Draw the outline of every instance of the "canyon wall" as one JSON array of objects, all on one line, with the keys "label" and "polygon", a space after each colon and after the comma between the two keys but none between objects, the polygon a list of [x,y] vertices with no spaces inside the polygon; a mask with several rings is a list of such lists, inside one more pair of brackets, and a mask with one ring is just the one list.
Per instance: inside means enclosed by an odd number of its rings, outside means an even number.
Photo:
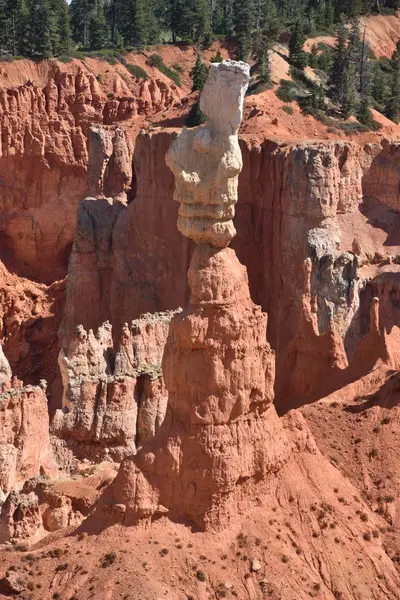
[{"label": "canyon wall", "polygon": [[2,208],[0,220],[1,250],[0,257],[8,268],[25,277],[46,283],[50,283],[65,276],[76,225],[76,210],[78,203],[85,195],[88,163],[87,138],[90,126],[97,123],[108,127],[124,121],[137,131],[147,116],[166,109],[182,98],[183,92],[160,73],[141,81],[132,76],[122,64],[114,69],[104,61],[102,65],[88,59],[84,61],[74,60],[66,65],[55,61],[44,61],[37,66],[29,61],[24,61],[17,67],[0,68],[0,200]]},{"label": "canyon wall", "polygon": [[[359,341],[368,332],[370,305],[373,297],[380,297],[380,326],[389,329],[400,322],[396,298],[400,247],[394,219],[400,175],[397,158],[399,144],[386,142],[362,146],[349,142],[320,142],[291,145],[265,140],[260,145],[242,135],[241,144],[244,167],[239,179],[239,200],[234,222],[238,233],[232,244],[243,264],[247,266],[252,297],[269,314],[268,337],[276,353],[277,367],[276,394],[278,410],[283,410],[330,393],[338,382],[333,376],[351,361]],[[137,189],[135,200],[127,206],[116,207],[101,200],[81,203],[78,214],[78,234],[71,260],[66,308],[62,326],[62,345],[67,347],[78,322],[86,328],[96,328],[106,320],[112,322],[114,335],[118,337],[123,325],[143,313],[173,309],[186,303],[188,290],[185,278],[193,247],[176,229],[178,206],[173,200],[173,177],[165,163],[165,155],[177,133],[165,131],[140,134],[137,139],[134,158],[134,170]],[[308,293],[311,312],[316,320],[313,337],[307,331],[307,310],[304,297]],[[82,289],[82,281],[96,301],[83,308],[80,300]],[[108,266],[106,273],[100,269],[106,261]],[[90,225],[87,229],[87,214],[90,209]],[[84,265],[89,252],[91,265]],[[304,370],[306,361],[313,367]],[[310,258],[311,268],[304,266]],[[98,244],[100,238],[109,241]]]}]

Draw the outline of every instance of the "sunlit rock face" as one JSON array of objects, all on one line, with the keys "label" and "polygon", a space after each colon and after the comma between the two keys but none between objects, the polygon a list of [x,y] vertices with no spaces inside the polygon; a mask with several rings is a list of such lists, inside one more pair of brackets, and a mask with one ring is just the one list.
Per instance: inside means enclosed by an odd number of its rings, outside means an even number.
[{"label": "sunlit rock face", "polygon": [[233,61],[226,61],[212,65],[200,99],[201,109],[209,116],[206,125],[190,130],[184,129],[179,137],[175,140],[167,154],[166,161],[175,176],[175,187],[174,198],[180,205],[178,220],[178,229],[182,234],[198,243],[208,243],[215,247],[226,247],[236,234],[233,221],[237,199],[238,177],[243,165],[237,134],[242,117],[244,96],[249,82],[249,66],[245,63]]}]

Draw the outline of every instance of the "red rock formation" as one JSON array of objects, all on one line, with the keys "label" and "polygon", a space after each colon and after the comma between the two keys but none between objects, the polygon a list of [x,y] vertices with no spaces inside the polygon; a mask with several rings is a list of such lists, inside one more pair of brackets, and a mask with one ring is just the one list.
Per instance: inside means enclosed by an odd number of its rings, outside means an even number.
[{"label": "red rock formation", "polygon": [[240,482],[257,481],[272,467],[275,455],[266,442],[279,426],[273,409],[268,410],[273,398],[274,358],[266,339],[266,315],[250,300],[246,270],[238,261],[233,250],[227,249],[219,251],[209,246],[198,246],[194,252],[189,273],[189,281],[192,293],[189,308],[173,319],[164,355],[163,372],[169,395],[167,417],[153,443],[144,447],[135,458],[136,469],[129,458],[124,462],[110,494],[120,504],[126,504],[126,524],[136,522],[139,518],[148,517],[160,510],[167,510],[172,515],[186,518],[203,528],[210,525],[220,527],[227,524],[241,489]]},{"label": "red rock formation", "polygon": [[[247,266],[252,297],[269,313],[268,337],[277,355],[276,402],[280,411],[286,411],[291,405],[286,398],[296,398],[296,405],[322,396],[319,360],[307,372],[308,383],[298,384],[292,376],[293,356],[320,356],[321,347],[333,334],[344,343],[338,358],[325,353],[324,363],[343,367],[351,358],[359,341],[368,331],[370,297],[379,296],[381,304],[381,324],[388,329],[400,321],[396,306],[398,259],[400,250],[391,209],[382,203],[375,208],[376,188],[372,183],[382,164],[391,163],[390,189],[381,193],[384,203],[394,187],[396,149],[384,144],[369,144],[364,149],[355,144],[338,142],[305,144],[289,146],[266,141],[260,146],[244,138],[241,142],[244,167],[239,179],[239,199],[235,223],[238,234],[233,243],[239,258]],[[77,270],[71,272],[64,326],[67,341],[80,321],[87,328],[96,328],[107,318],[118,332],[125,321],[129,321],[143,312],[170,309],[187,303],[188,294],[185,276],[193,246],[176,231],[177,205],[173,201],[173,177],[163,162],[163,156],[177,134],[162,132],[140,135],[137,140],[134,160],[137,191],[135,200],[114,217],[110,208],[95,211],[105,216],[94,221],[87,235],[84,223],[78,226],[80,244],[84,249],[94,237],[108,240],[107,244],[94,243],[96,262],[94,267],[85,263],[87,257],[78,244],[71,259]],[[312,261],[310,294],[314,297],[312,336],[305,332],[304,295],[306,291],[303,264],[310,257]],[[87,285],[96,301],[87,310],[80,303],[83,285]],[[308,338],[306,351],[301,336]],[[105,264],[108,268],[101,272],[98,267]]]},{"label": "red rock formation", "polygon": [[125,323],[118,342],[114,347],[110,323],[105,323],[95,334],[90,329],[88,333],[79,325],[69,345],[62,349],[59,362],[63,381],[63,409],[56,412],[52,426],[53,433],[64,440],[75,456],[99,461],[108,456],[120,461],[127,454],[136,453],[136,448],[154,437],[164,419],[167,401],[167,395],[161,373],[161,359],[168,334],[169,324],[173,313],[143,315],[129,326]]},{"label": "red rock formation", "polygon": [[14,379],[3,384],[0,399],[0,487],[3,493],[7,493],[11,490],[18,490],[28,478],[40,475],[52,475],[58,472],[51,448],[49,434],[49,419],[47,405],[47,400],[44,390],[39,387],[25,386],[20,381]]},{"label": "red rock formation", "polygon": [[113,125],[137,119],[139,115],[147,116],[167,108],[180,99],[183,93],[174,83],[169,84],[157,78],[141,83],[126,73],[130,85],[125,83],[120,74],[114,73],[113,91],[108,93],[99,84],[92,69],[79,60],[66,66],[50,61],[41,65],[42,72],[36,74],[34,84],[28,78],[23,85],[0,87],[0,162],[2,175],[0,189],[3,210],[0,221],[0,229],[3,239],[1,258],[10,269],[25,277],[49,283],[65,275],[70,249],[75,231],[75,213],[78,202],[85,194],[88,157],[87,150],[87,137],[91,124]]},{"label": "red rock formation", "polygon": [[50,286],[35,283],[17,276],[8,272],[4,265],[0,261],[0,322],[5,353],[15,374],[27,384],[38,384],[41,379],[45,379],[49,385],[49,392],[56,377],[57,359],[59,351],[57,334],[65,302],[65,282],[56,282]]}]

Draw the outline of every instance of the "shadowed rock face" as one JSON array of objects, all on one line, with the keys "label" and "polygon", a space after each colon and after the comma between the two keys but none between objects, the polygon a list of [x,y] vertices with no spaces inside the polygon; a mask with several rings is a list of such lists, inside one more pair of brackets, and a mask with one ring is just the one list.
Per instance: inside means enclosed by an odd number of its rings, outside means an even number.
[{"label": "shadowed rock face", "polygon": [[[45,390],[45,381],[39,386],[25,386],[16,377],[12,377],[11,368],[0,346],[0,502],[12,490],[18,490],[28,478],[43,475],[53,475],[58,472],[51,448],[49,432],[49,420]],[[2,534],[0,522],[0,540]]]}]

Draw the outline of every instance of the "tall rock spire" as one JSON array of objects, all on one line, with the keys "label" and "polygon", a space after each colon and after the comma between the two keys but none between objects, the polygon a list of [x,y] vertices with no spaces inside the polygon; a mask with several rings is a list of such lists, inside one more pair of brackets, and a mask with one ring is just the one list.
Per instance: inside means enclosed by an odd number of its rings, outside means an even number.
[{"label": "tall rock spire", "polygon": [[[201,105],[210,118],[205,126],[183,131],[167,153],[167,163],[176,177],[175,199],[180,203],[178,227],[183,234],[196,242],[188,274],[191,295],[188,307],[172,320],[163,359],[163,373],[169,396],[166,418],[156,438],[133,457],[124,461],[109,493],[111,504],[126,505],[125,523],[129,524],[158,513],[167,513],[173,518],[187,519],[203,529],[224,527],[236,511],[244,494],[242,488],[260,480],[276,464],[276,452],[268,442],[279,425],[275,411],[268,411],[273,399],[274,355],[266,339],[267,315],[251,301],[246,268],[238,260],[234,251],[227,246],[235,234],[233,219],[242,160],[237,134],[242,116],[243,102],[249,79],[249,67],[245,63],[226,61],[212,65],[201,98]],[[280,451],[280,461],[285,453],[284,443]]]}]

